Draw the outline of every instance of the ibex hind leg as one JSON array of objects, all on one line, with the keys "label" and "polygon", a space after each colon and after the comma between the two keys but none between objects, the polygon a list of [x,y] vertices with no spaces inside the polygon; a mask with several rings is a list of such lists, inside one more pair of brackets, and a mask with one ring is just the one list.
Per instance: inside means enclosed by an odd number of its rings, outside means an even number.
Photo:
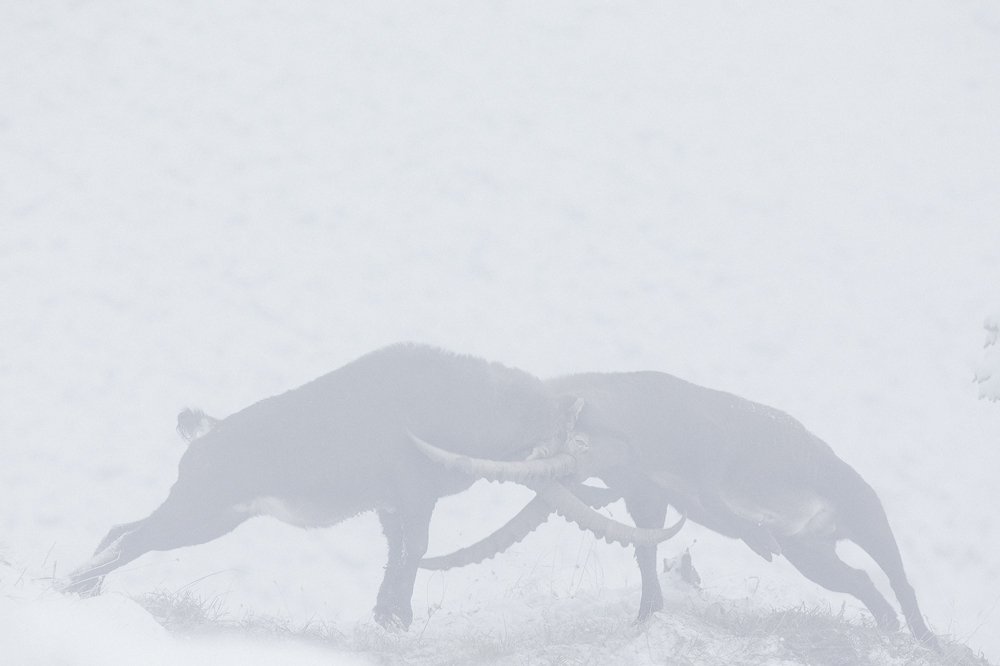
[{"label": "ibex hind leg", "polygon": [[[663,609],[662,592],[656,569],[657,545],[635,547],[635,555],[640,572],[642,589],[637,622],[643,623],[654,613]],[[638,501],[634,498],[626,497],[626,505],[636,527],[658,529],[664,526],[668,505],[666,501],[658,501],[647,498]]]},{"label": "ibex hind leg", "polygon": [[841,487],[845,490],[837,502],[841,507],[841,536],[848,538],[869,554],[887,576],[911,632],[927,646],[935,649],[939,647],[934,634],[930,632],[924,621],[913,589],[906,576],[898,546],[881,503],[874,490],[855,472],[848,469]]},{"label": "ibex hind leg", "polygon": [[150,551],[161,551],[208,542],[231,531],[249,516],[230,510],[214,512],[204,506],[188,511],[169,499],[144,520],[112,528],[99,545],[93,557],[70,574],[64,591],[89,595],[98,594],[105,575]]},{"label": "ibex hind leg", "polygon": [[120,537],[124,534],[133,531],[145,521],[140,520],[132,523],[117,525],[113,526],[105,537],[101,541],[95,549],[93,555],[97,555],[110,546]]},{"label": "ibex hind leg", "polygon": [[388,557],[383,581],[380,587],[374,612],[374,619],[380,625],[388,629],[397,628],[408,629],[412,621],[411,599],[416,576],[420,561],[427,549],[430,518],[436,499],[423,499],[419,501],[408,502],[405,509],[377,511],[388,545]]},{"label": "ibex hind leg", "polygon": [[924,622],[913,588],[909,583],[905,573],[899,550],[880,505],[874,509],[870,509],[862,515],[868,515],[870,520],[860,525],[855,525],[848,537],[866,551],[884,571],[888,578],[911,632],[927,646],[935,649],[939,648],[936,638]]},{"label": "ibex hind leg", "polygon": [[85,596],[95,596],[100,594],[103,581],[103,575],[95,575],[91,573],[101,565],[111,561],[120,559],[120,544],[115,544],[123,535],[136,529],[144,521],[137,521],[132,523],[116,525],[111,528],[95,549],[90,560],[70,574],[67,591],[79,593]]},{"label": "ibex hind leg", "polygon": [[862,601],[872,614],[882,630],[897,631],[900,627],[898,618],[894,609],[878,591],[867,574],[863,571],[850,567],[837,556],[835,539],[827,537],[783,537],[778,540],[784,556],[807,578],[831,591],[849,594]]}]

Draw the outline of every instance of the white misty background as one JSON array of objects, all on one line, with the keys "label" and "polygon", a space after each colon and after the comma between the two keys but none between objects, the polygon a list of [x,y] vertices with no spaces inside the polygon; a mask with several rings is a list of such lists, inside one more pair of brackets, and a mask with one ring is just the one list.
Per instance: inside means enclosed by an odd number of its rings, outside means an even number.
[{"label": "white misty background", "polygon": [[[997,344],[983,349],[981,322],[997,308],[1000,261],[1000,8],[990,1],[808,4],[530,2],[436,3],[207,0],[169,3],[5,3],[0,9],[0,534],[2,557],[18,573],[37,580],[78,566],[112,524],[142,518],[165,497],[184,446],[173,431],[176,411],[190,404],[222,417],[266,396],[290,389],[386,343],[412,339],[486,357],[547,377],[567,372],[655,369],[780,408],[802,421],[873,485],[883,501],[929,625],[1000,658],[1000,526],[997,522],[1000,416],[997,394]],[[234,612],[278,613],[297,622],[317,617],[346,627],[369,618],[386,553],[376,520],[368,514],[327,530],[303,531],[261,518],[204,547],[148,555],[108,581],[111,595],[188,587]],[[418,577],[414,610],[475,614],[516,588],[567,594],[639,589],[631,553],[552,521],[513,552],[478,568]],[[816,588],[781,561],[766,566],[740,545],[692,526],[660,550],[668,558],[689,547],[704,584],[716,593],[778,605],[854,602]],[[501,524],[531,496],[518,488],[486,485],[440,503],[432,528],[431,555],[468,543]],[[39,631],[35,645],[86,652],[88,635],[134,647],[135,637],[18,605],[19,635]]]}]

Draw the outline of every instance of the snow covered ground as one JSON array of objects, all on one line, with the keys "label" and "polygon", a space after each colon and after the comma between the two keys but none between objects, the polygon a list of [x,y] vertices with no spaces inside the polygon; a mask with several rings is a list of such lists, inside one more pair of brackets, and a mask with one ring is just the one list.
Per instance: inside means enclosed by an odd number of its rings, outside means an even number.
[{"label": "snow covered ground", "polygon": [[[786,410],[824,439],[877,489],[896,533],[909,575],[930,625],[1000,659],[1000,489],[1000,403],[977,399],[985,317],[997,311],[1000,285],[1000,7],[990,1],[864,3],[601,2],[361,3],[202,0],[167,3],[4,3],[0,14],[0,559],[0,639],[27,663],[136,663],[114,655],[145,649],[146,663],[273,663],[324,659],[303,645],[182,643],[165,636],[126,596],[185,587],[221,601],[234,616],[247,612],[354,627],[369,620],[386,553],[376,518],[367,514],[326,530],[303,531],[261,518],[208,545],[146,556],[109,578],[106,598],[82,601],[44,592],[46,580],[83,562],[111,524],[139,519],[164,499],[185,446],[173,431],[177,411],[188,404],[222,417],[260,398],[292,388],[384,344],[411,339],[497,360],[546,377],[574,371],[656,369]],[[508,599],[573,599],[615,594],[638,605],[638,576],[630,551],[595,540],[554,518],[511,552],[481,565],[417,578],[414,630],[434,632],[447,613],[495,627],[498,607],[517,625],[531,622],[539,608]],[[767,565],[745,547],[690,525],[660,551],[669,558],[689,548],[708,592],[775,605],[858,603],[812,586],[782,560]],[[486,483],[440,503],[432,525],[431,555],[469,543],[506,521],[532,494],[522,488]]]}]

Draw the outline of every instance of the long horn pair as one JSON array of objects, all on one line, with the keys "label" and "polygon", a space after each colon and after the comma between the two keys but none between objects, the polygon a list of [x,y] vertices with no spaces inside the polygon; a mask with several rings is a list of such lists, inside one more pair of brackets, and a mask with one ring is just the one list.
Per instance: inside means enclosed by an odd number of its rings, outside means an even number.
[{"label": "long horn pair", "polygon": [[662,529],[648,529],[632,527],[603,516],[589,507],[557,481],[553,480],[571,473],[575,467],[575,459],[570,454],[562,453],[546,458],[517,462],[492,461],[455,454],[438,448],[408,432],[416,447],[430,458],[451,470],[457,470],[472,476],[500,481],[513,481],[527,485],[535,490],[541,498],[561,515],[610,543],[616,541],[624,545],[650,546],[674,537],[683,526],[686,520],[683,516],[673,527]]}]

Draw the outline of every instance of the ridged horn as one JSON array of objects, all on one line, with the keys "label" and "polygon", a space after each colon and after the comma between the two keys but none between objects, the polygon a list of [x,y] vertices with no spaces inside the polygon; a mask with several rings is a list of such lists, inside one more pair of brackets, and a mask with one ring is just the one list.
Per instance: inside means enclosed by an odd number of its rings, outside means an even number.
[{"label": "ridged horn", "polygon": [[686,522],[686,516],[682,516],[676,524],[669,528],[653,529],[632,527],[613,520],[594,511],[557,481],[550,481],[534,487],[538,495],[554,507],[557,513],[576,523],[582,528],[592,531],[598,538],[602,538],[609,543],[618,542],[623,545],[652,546],[669,539],[676,535]]},{"label": "ridged horn", "polygon": [[547,501],[536,495],[519,513],[501,528],[487,537],[472,545],[443,556],[422,559],[419,564],[420,569],[443,570],[477,563],[495,556],[521,540],[546,521],[554,510]]},{"label": "ridged horn", "polygon": [[[547,520],[555,510],[546,500],[536,495],[519,513],[498,530],[476,543],[443,556],[422,559],[419,564],[420,568],[432,570],[442,570],[474,564],[493,557],[519,542]],[[620,499],[620,495],[610,490],[577,484],[569,488],[571,492],[592,508],[600,508]]]},{"label": "ridged horn", "polygon": [[560,477],[570,474],[575,468],[575,459],[570,454],[562,453],[546,458],[527,461],[508,462],[474,458],[445,451],[426,442],[408,431],[409,436],[417,448],[432,460],[441,464],[447,469],[460,471],[468,475],[493,481],[511,481],[527,485]]}]

